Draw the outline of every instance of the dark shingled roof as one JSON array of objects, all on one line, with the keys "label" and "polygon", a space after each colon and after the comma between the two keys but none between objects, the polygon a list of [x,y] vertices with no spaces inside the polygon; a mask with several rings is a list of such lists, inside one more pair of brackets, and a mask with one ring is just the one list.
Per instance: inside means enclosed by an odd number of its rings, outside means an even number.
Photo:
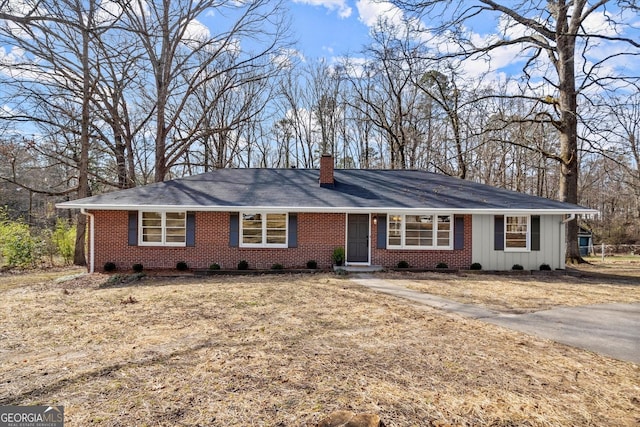
[{"label": "dark shingled roof", "polygon": [[63,208],[107,209],[184,208],[191,210],[226,210],[248,208],[284,208],[290,210],[326,212],[331,211],[342,211],[346,212],[403,209],[445,210],[458,212],[479,210],[488,212],[511,211],[546,211],[557,213],[592,213],[596,211],[575,205],[497,188],[443,175],[413,170],[375,170],[335,169],[335,185],[332,189],[319,186],[319,171],[315,169],[220,169],[199,175],[113,192],[59,204]]}]

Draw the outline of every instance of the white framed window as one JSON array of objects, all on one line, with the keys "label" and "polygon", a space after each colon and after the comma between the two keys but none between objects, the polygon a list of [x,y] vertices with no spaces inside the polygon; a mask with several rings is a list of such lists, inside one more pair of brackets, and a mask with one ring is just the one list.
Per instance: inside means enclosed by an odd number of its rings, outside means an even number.
[{"label": "white framed window", "polygon": [[389,214],[387,228],[387,247],[391,249],[436,249],[445,250],[453,248],[453,236],[452,215],[448,214],[424,213],[417,214]]},{"label": "white framed window", "polygon": [[288,243],[287,241],[288,231],[288,213],[281,213],[244,212],[240,214],[240,247],[279,247],[286,248]]},{"label": "white framed window", "polygon": [[531,229],[530,224],[530,216],[525,215],[513,216],[505,216],[504,224],[505,228],[504,232],[505,240],[504,247],[505,251],[530,251],[530,233]]},{"label": "white framed window", "polygon": [[150,246],[186,246],[186,212],[171,212],[141,211],[139,217],[139,244]]}]

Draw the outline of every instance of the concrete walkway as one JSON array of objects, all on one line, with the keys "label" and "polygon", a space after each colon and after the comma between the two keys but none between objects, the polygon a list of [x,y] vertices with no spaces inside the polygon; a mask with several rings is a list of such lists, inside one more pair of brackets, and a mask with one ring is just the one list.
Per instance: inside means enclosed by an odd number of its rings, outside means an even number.
[{"label": "concrete walkway", "polygon": [[459,303],[433,295],[411,290],[386,280],[365,274],[350,279],[356,283],[374,290],[406,299],[421,304],[500,326],[553,340],[557,342],[595,352],[621,360],[640,364],[640,303],[630,304],[605,304],[575,307],[563,307],[526,314],[508,314],[496,312],[477,305]]}]

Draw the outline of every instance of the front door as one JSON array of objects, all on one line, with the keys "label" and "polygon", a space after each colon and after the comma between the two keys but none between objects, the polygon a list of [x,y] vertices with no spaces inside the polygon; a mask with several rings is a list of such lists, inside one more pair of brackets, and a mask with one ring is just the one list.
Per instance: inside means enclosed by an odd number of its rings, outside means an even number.
[{"label": "front door", "polygon": [[346,261],[349,263],[369,263],[369,214],[349,214],[347,224],[347,242]]}]

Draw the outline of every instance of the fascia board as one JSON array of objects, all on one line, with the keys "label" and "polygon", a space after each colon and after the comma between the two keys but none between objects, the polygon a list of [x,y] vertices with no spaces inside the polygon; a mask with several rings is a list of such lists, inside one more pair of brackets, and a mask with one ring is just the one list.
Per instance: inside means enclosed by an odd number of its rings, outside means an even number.
[{"label": "fascia board", "polygon": [[401,212],[406,213],[417,212],[439,212],[457,214],[479,214],[490,215],[513,214],[524,214],[559,215],[566,214],[581,214],[592,215],[599,214],[598,210],[579,207],[563,209],[554,208],[550,209],[494,209],[433,208],[425,207],[408,208],[404,207],[329,207],[317,206],[313,207],[293,206],[213,206],[191,205],[130,205],[88,204],[69,202],[64,202],[56,205],[57,208],[66,209],[107,210],[124,210],[183,211],[237,212],[242,211],[284,212],[335,213],[374,213]]}]

